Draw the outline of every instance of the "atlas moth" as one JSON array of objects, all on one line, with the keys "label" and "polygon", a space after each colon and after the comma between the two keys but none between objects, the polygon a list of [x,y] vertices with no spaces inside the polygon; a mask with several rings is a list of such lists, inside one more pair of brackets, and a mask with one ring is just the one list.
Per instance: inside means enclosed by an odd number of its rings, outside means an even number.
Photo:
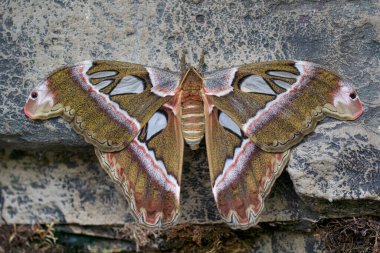
[{"label": "atlas moth", "polygon": [[192,67],[181,73],[116,61],[86,61],[75,65],[57,70],[31,91],[24,108],[25,114],[31,119],[46,119],[60,116],[70,123],[74,130],[82,135],[88,143],[93,145],[101,166],[123,190],[135,217],[140,223],[153,227],[166,227],[174,223],[179,215],[180,192],[183,157],[185,141],[194,151],[205,135],[212,191],[221,217],[232,227],[244,229],[257,224],[264,207],[264,201],[275,181],[281,173],[290,158],[290,149],[316,128],[317,122],[327,116],[342,120],[354,120],[362,114],[362,104],[356,92],[349,83],[335,73],[313,63],[300,61],[276,61],[245,65],[202,74]]}]

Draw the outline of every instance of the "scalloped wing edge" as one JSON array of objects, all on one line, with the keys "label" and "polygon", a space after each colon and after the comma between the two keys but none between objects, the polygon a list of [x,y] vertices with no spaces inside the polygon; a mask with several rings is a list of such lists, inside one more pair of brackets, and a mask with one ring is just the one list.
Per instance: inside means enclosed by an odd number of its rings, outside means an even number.
[{"label": "scalloped wing edge", "polygon": [[[95,148],[95,153],[98,158],[100,163],[102,167],[111,178],[115,182],[122,188],[124,195],[129,203],[132,216],[137,220],[143,225],[150,228],[164,228],[169,227],[175,224],[178,220],[179,214],[180,216],[179,208],[173,214],[171,220],[162,224],[163,212],[157,212],[153,222],[148,222],[146,216],[147,218],[147,213],[145,208],[140,208],[139,212],[136,207],[136,203],[135,199],[133,195],[129,190],[129,185],[127,181],[123,182],[120,179],[117,175],[117,169],[112,166],[104,156],[107,154]],[[116,161],[115,164],[119,164]],[[177,200],[179,204],[179,199],[177,199]]]},{"label": "scalloped wing edge", "polygon": [[[252,203],[245,211],[248,215],[247,216],[249,217],[248,222],[244,223],[240,221],[237,214],[235,210],[230,210],[226,218],[221,215],[222,219],[233,229],[240,229],[245,230],[256,225],[260,222],[260,216],[263,211],[265,206],[264,202],[266,198],[269,194],[276,180],[281,174],[283,170],[286,166],[290,158],[291,150],[288,150],[285,152],[277,154],[273,154],[276,158],[276,162],[274,165],[275,169],[273,171],[267,170],[267,173],[271,173],[274,175],[271,177],[267,175],[265,179],[264,185],[261,185],[260,189],[259,198],[261,205],[259,210],[255,213]],[[215,199],[217,200],[217,196],[214,192]]]}]

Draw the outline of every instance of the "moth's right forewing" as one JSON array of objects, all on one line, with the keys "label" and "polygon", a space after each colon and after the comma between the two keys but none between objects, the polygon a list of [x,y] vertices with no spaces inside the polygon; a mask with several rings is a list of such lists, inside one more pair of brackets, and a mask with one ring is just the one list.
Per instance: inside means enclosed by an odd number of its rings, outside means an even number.
[{"label": "moth's right forewing", "polygon": [[362,105],[355,90],[349,84],[336,74],[313,63],[294,61],[276,61],[247,65],[218,72],[217,78],[213,73],[205,75],[205,93],[210,101],[223,112],[227,114],[244,132],[252,141],[262,149],[271,152],[283,152],[301,141],[305,135],[313,131],[318,121],[322,120],[326,116],[331,116],[340,119],[352,120],[357,118],[363,111]]}]

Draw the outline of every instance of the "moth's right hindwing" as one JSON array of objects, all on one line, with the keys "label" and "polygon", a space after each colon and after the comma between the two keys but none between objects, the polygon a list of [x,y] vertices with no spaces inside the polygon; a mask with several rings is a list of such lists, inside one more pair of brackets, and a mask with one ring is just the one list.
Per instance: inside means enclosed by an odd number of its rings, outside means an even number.
[{"label": "moth's right hindwing", "polygon": [[255,225],[259,220],[260,215],[264,209],[264,201],[276,179],[281,173],[289,158],[290,152],[278,153],[269,153],[264,151],[259,148],[248,138],[244,134],[235,122],[228,116],[211,103],[207,103],[205,108],[206,118],[206,143],[212,189],[213,193],[220,215],[231,227],[245,229]]}]

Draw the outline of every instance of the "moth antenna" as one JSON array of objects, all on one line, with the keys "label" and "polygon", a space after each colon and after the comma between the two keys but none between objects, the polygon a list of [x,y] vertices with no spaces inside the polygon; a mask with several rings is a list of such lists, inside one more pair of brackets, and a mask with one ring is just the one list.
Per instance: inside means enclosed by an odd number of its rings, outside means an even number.
[{"label": "moth antenna", "polygon": [[187,67],[186,65],[187,65],[186,61],[186,57],[185,52],[183,52],[181,53],[180,64],[180,69],[183,74],[185,72]]},{"label": "moth antenna", "polygon": [[202,49],[201,55],[200,58],[197,69],[201,72],[205,72],[207,67],[206,63],[205,62],[205,58],[206,52]]}]

